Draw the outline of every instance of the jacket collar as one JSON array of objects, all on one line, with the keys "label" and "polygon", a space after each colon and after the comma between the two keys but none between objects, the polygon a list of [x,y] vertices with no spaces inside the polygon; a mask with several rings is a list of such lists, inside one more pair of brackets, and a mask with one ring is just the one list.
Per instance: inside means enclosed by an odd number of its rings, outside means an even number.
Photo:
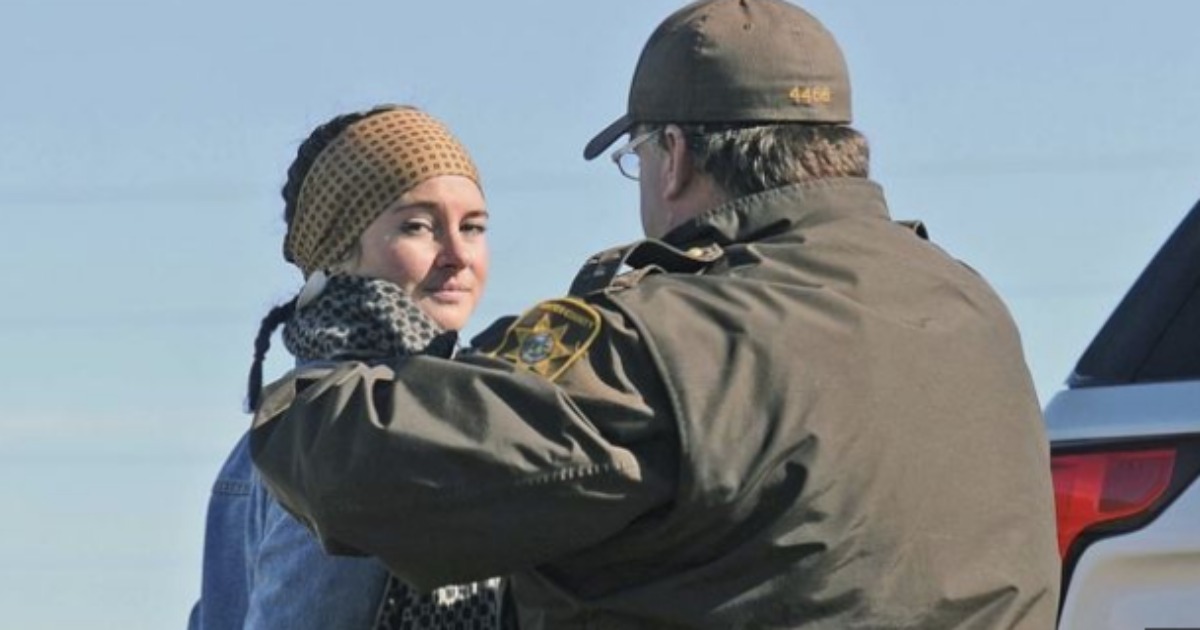
[{"label": "jacket collar", "polygon": [[723,246],[735,243],[755,241],[776,233],[785,232],[838,219],[859,216],[888,219],[889,215],[881,186],[872,181],[860,178],[838,178],[819,180],[780,187],[726,202],[678,226],[662,238],[666,243],[682,248],[711,243]]}]

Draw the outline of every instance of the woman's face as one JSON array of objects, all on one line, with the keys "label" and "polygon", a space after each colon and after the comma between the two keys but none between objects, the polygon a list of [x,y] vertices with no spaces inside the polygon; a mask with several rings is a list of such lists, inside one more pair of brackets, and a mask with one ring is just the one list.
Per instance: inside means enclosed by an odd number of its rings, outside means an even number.
[{"label": "woman's face", "polygon": [[353,273],[388,280],[403,288],[423,311],[445,329],[461,330],[476,306],[486,283],[489,261],[486,234],[488,216],[480,188],[467,177],[446,175],[427,179],[404,194],[393,208],[378,216],[359,237],[360,255]]}]

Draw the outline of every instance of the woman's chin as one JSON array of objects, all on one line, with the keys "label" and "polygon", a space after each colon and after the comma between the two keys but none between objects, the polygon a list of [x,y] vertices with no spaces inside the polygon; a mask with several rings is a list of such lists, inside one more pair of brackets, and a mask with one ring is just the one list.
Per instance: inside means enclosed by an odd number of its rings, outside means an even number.
[{"label": "woman's chin", "polygon": [[464,303],[456,304],[442,304],[434,302],[425,302],[420,305],[423,311],[441,327],[447,330],[461,330],[465,325],[473,309],[473,305]]}]

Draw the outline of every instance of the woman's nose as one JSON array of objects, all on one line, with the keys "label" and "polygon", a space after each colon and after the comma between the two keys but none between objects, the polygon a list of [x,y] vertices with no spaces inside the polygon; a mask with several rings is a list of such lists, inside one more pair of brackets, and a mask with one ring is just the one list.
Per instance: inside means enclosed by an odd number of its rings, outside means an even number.
[{"label": "woman's nose", "polygon": [[461,235],[455,234],[449,234],[443,240],[439,254],[439,262],[441,266],[460,268],[468,266],[471,261],[471,253],[470,248]]}]

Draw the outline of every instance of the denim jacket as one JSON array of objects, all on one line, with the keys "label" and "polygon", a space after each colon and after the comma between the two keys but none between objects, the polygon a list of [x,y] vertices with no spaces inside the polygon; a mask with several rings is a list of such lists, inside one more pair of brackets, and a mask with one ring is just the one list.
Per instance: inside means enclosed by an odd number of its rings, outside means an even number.
[{"label": "denim jacket", "polygon": [[236,445],[216,479],[208,507],[200,600],[193,606],[188,625],[189,630],[267,629],[312,630],[335,628],[371,628],[378,613],[388,575],[384,565],[372,558],[328,556],[305,527],[292,517],[268,494],[251,462],[248,440],[245,436]]}]

